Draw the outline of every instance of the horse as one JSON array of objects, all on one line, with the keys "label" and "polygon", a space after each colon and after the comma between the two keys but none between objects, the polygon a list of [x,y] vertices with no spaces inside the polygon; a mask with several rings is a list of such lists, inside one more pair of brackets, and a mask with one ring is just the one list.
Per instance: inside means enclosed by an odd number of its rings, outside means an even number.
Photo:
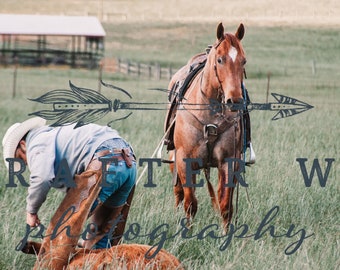
[{"label": "horse", "polygon": [[[90,209],[100,190],[101,172],[94,170],[88,170],[81,174],[75,176],[76,187],[70,188],[52,218],[44,236],[42,243],[28,241],[21,251],[27,254],[38,254],[34,269],[42,269],[59,270],[66,269],[70,270],[83,269],[183,269],[182,265],[176,257],[162,248],[157,254],[153,254],[152,247],[148,245],[136,244],[119,244],[106,249],[97,249],[91,250],[84,248],[78,248],[78,238],[89,214]],[[151,258],[145,257],[147,253]]]},{"label": "horse", "polygon": [[[242,166],[236,161],[241,159],[244,142],[243,141],[242,105],[244,101],[243,96],[243,79],[245,72],[246,56],[241,42],[245,32],[244,25],[241,23],[234,34],[224,32],[223,24],[221,22],[217,27],[216,35],[218,40],[209,48],[208,52],[199,54],[191,58],[185,66],[175,73],[169,84],[168,89],[171,89],[169,96],[169,111],[165,121],[165,131],[171,135],[164,141],[168,146],[170,157],[170,169],[174,176],[174,191],[176,208],[183,202],[184,208],[189,225],[197,212],[198,204],[195,194],[195,187],[203,185],[202,181],[197,185],[196,177],[200,169],[204,169],[207,178],[208,188],[214,208],[218,210],[223,220],[223,229],[226,231],[231,221],[233,210],[232,202],[234,187],[237,179],[231,175],[230,166],[235,173]],[[218,203],[213,187],[209,180],[211,167],[218,168]],[[232,158],[232,167],[225,161]]]}]

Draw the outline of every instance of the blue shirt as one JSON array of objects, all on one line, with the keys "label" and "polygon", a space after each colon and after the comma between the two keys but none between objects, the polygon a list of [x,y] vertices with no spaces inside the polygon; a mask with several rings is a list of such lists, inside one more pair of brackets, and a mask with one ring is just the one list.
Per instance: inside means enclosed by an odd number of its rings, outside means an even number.
[{"label": "blue shirt", "polygon": [[[55,178],[62,160],[67,160],[68,167],[72,176],[82,173],[86,168],[90,162],[97,148],[105,141],[114,138],[121,138],[116,130],[111,129],[110,127],[93,124],[89,124],[84,126],[74,129],[74,125],[63,126],[59,127],[53,127],[45,126],[31,130],[26,137],[26,146],[27,164],[30,171],[30,185],[28,189],[28,195],[26,200],[27,204],[26,210],[30,213],[37,213],[44,201],[51,187],[54,183]],[[60,188],[65,187],[61,185]]]}]

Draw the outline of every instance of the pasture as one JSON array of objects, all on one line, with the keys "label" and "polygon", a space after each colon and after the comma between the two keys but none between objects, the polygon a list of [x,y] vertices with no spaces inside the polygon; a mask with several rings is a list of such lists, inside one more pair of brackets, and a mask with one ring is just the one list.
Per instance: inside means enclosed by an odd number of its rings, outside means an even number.
[{"label": "pasture", "polygon": [[[338,140],[340,124],[340,84],[338,78],[340,74],[340,34],[338,29],[294,27],[289,26],[261,27],[246,24],[246,33],[243,43],[247,58],[246,70],[248,78],[245,82],[253,102],[261,103],[266,101],[267,75],[270,71],[270,93],[277,93],[296,98],[314,106],[312,110],[284,119],[272,121],[275,112],[265,111],[254,111],[250,113],[252,124],[252,138],[257,156],[256,165],[246,169],[245,179],[248,184],[249,201],[244,187],[240,186],[239,194],[238,225],[246,224],[250,227],[247,235],[255,234],[266,214],[275,206],[279,206],[279,211],[269,224],[275,228],[275,234],[282,237],[272,237],[268,231],[260,237],[233,238],[229,246],[223,246],[227,238],[213,239],[211,231],[220,236],[221,232],[212,227],[203,234],[202,230],[212,224],[221,224],[220,217],[212,209],[206,185],[196,190],[199,203],[198,212],[194,220],[191,237],[176,233],[181,230],[180,220],[184,215],[183,209],[174,210],[174,199],[172,191],[172,179],[166,164],[153,168],[153,182],[158,186],[144,187],[147,181],[146,174],[138,183],[127,226],[138,222],[142,231],[124,243],[140,243],[154,245],[162,243],[162,236],[167,238],[164,242],[164,247],[180,259],[187,269],[333,269],[339,268],[339,198],[340,144]],[[107,34],[106,54],[110,57],[124,57],[143,62],[157,61],[164,66],[180,67],[194,54],[202,51],[215,40],[216,23],[164,22],[146,22],[141,23],[115,22],[104,24]],[[94,89],[98,87],[98,71],[55,68],[35,68],[19,67],[17,75],[17,88],[16,97],[12,99],[13,66],[0,69],[0,133],[1,139],[8,126],[27,117],[30,113],[43,107],[27,99],[39,96],[49,90],[68,88],[68,80],[78,86]],[[26,187],[6,188],[8,177],[3,162],[0,166],[0,269],[31,269],[36,258],[14,250],[25,234],[25,209]],[[134,146],[138,158],[150,158],[163,134],[164,111],[136,111],[128,119],[111,124]],[[124,76],[120,74],[103,72],[103,80],[127,90],[133,97],[132,101],[153,102],[163,102],[167,100],[166,94],[148,89],[153,88],[166,88],[169,81],[160,81]],[[297,158],[307,158],[306,166],[309,175],[313,159],[318,159],[324,174],[326,166],[325,158],[334,158],[325,188],[320,186],[316,172],[311,187],[306,188]],[[41,222],[46,225],[64,195],[52,189],[40,213]],[[310,237],[305,239],[297,251],[290,255],[284,254],[287,247],[298,240],[303,228]],[[102,87],[100,92],[110,99],[118,98],[127,101],[127,97],[113,90]],[[109,114],[97,123],[105,124],[128,113],[123,111]],[[237,24],[225,24],[226,31],[235,32]],[[287,232],[293,223],[295,227],[289,236]],[[211,177],[216,185],[216,171]],[[269,103],[274,99],[269,95]],[[29,179],[27,171],[24,178]],[[139,167],[140,174],[144,167]]]}]

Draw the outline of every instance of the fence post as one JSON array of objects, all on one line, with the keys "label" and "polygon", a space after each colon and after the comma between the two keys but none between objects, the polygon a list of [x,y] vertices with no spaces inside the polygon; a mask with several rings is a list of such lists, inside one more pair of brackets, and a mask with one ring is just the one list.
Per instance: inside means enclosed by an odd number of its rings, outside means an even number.
[{"label": "fence post", "polygon": [[169,78],[167,79],[171,80],[172,76],[172,68],[170,65],[169,70]]},{"label": "fence post", "polygon": [[268,103],[268,99],[270,87],[270,82],[271,72],[268,72],[267,75],[267,84],[266,99],[266,103]]},{"label": "fence post", "polygon": [[316,64],[314,58],[312,61],[312,74],[315,75],[316,73]]},{"label": "fence post", "polygon": [[160,80],[161,78],[161,71],[160,64],[158,63],[155,64],[156,72],[155,70],[156,74],[155,75],[157,80]]},{"label": "fence post", "polygon": [[100,94],[101,90],[101,86],[102,76],[103,64],[103,60],[101,60],[99,64],[98,81],[98,91]]},{"label": "fence post", "polygon": [[15,98],[16,94],[16,88],[17,76],[18,62],[18,58],[16,57],[14,57],[14,61],[15,65],[14,66],[13,81],[13,85],[12,98]]},{"label": "fence post", "polygon": [[130,75],[130,63],[128,59],[127,62],[127,74]]},{"label": "fence post", "polygon": [[118,58],[118,65],[117,69],[120,74],[121,71],[121,60],[122,59]]},{"label": "fence post", "polygon": [[149,64],[148,67],[148,78],[151,79],[152,71],[151,64]]}]

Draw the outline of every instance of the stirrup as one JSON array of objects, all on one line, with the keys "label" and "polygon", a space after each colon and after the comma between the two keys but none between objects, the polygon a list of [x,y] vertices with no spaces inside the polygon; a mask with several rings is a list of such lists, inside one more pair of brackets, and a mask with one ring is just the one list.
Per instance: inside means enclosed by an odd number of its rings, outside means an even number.
[{"label": "stirrup", "polygon": [[171,164],[175,162],[175,156],[173,156],[171,160],[167,159],[161,159],[162,164],[163,163],[167,163]]},{"label": "stirrup", "polygon": [[172,160],[164,159],[162,157],[162,151],[164,144],[165,146],[165,141],[163,141],[160,145],[157,152],[157,158],[161,159],[161,162],[164,163],[174,163],[174,158],[173,156]]},{"label": "stirrup", "polygon": [[248,161],[246,161],[246,165],[249,166],[255,164],[256,158],[256,156],[254,150],[252,146],[252,144],[250,141],[249,146],[250,157]]}]

